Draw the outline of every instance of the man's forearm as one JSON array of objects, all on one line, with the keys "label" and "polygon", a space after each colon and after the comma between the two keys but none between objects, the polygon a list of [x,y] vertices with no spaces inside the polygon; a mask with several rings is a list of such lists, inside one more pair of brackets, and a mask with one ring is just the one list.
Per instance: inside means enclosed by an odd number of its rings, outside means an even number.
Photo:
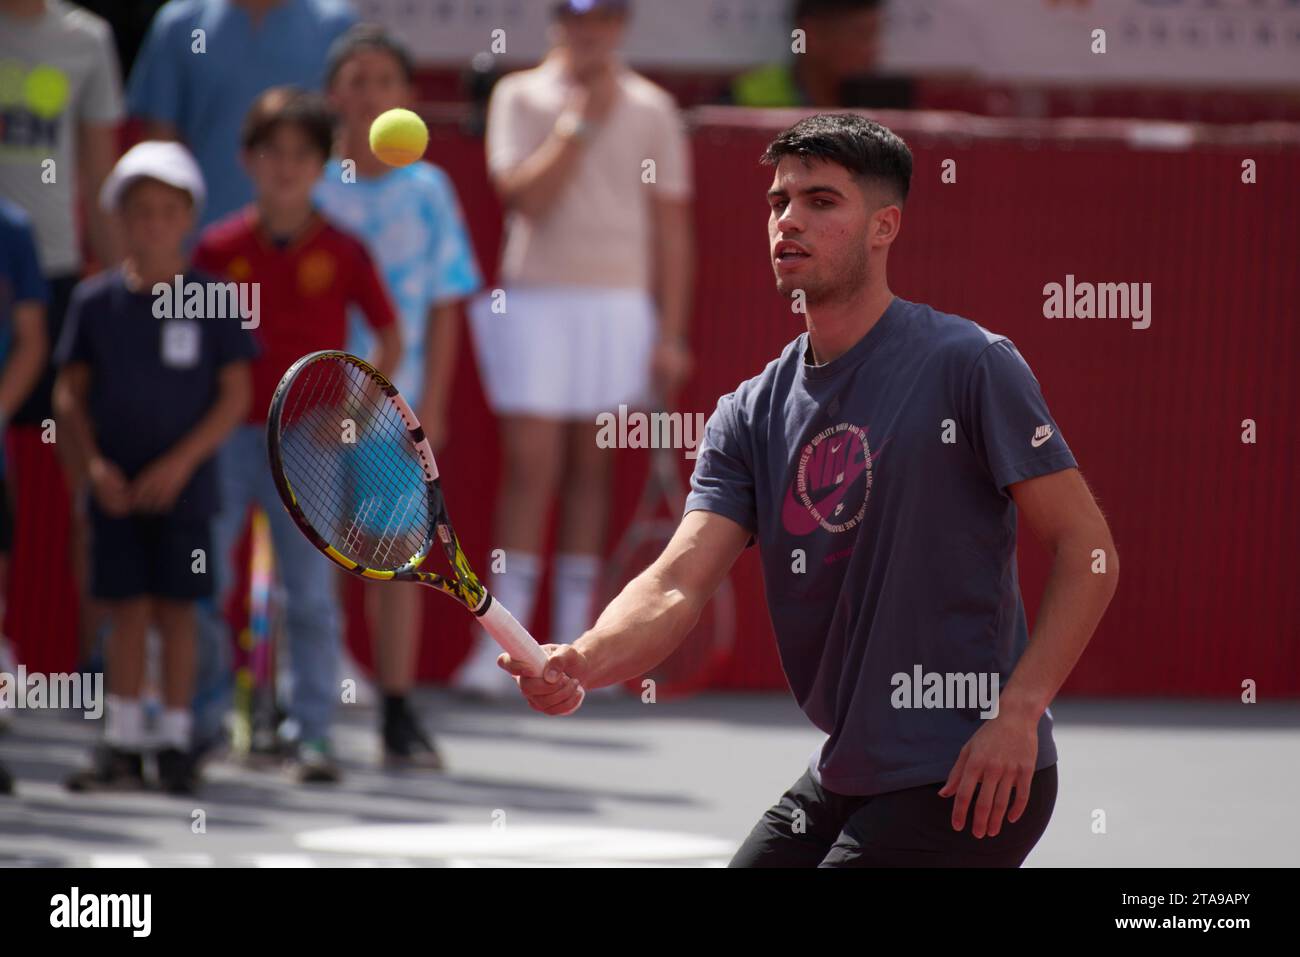
[{"label": "man's forearm", "polygon": [[661,210],[657,217],[655,235],[655,294],[660,320],[659,335],[665,339],[682,339],[687,333],[693,287],[694,238],[690,217],[690,207],[684,204],[670,212]]},{"label": "man's forearm", "polygon": [[80,130],[81,141],[79,149],[80,185],[88,238],[95,257],[101,266],[115,265],[120,259],[120,244],[114,223],[100,206],[99,195],[104,181],[111,171],[116,161],[116,132],[113,126],[83,124]]},{"label": "man's forearm", "polygon": [[205,415],[179,442],[176,449],[197,466],[213,455],[225,439],[247,416],[251,403],[251,386],[247,371],[235,381],[223,384],[216,401]]},{"label": "man's forearm", "polygon": [[45,366],[48,351],[44,328],[43,307],[24,302],[15,306],[13,310],[13,325],[17,330],[14,349],[0,377],[0,414],[6,422],[15,413],[40,379]]},{"label": "man's forearm", "polygon": [[454,377],[459,346],[459,311],[457,302],[444,302],[431,307],[426,335],[425,364],[425,380],[426,400],[432,409],[445,414],[448,409],[452,384]]},{"label": "man's forearm", "polygon": [[576,136],[566,136],[553,132],[529,157],[508,173],[498,177],[498,186],[504,204],[530,218],[541,218],[548,210],[576,172],[578,159],[585,146]]},{"label": "man's forearm", "polygon": [[[1036,721],[1049,706],[1084,651],[1116,590],[1119,570],[1118,558],[1109,536],[1081,534],[1065,541],[1057,548],[1043,594],[1036,623],[1025,652],[1000,695],[999,708],[1001,713],[1017,713]],[[1094,572],[1093,551],[1097,547],[1105,550],[1105,574]]]},{"label": "man's forearm", "polygon": [[57,422],[56,445],[61,451],[61,459],[76,483],[85,478],[90,462],[100,455],[85,403],[85,396],[67,380],[65,372],[56,382],[53,399]]},{"label": "man's forearm", "polygon": [[668,657],[698,620],[700,612],[682,592],[665,585],[653,564],[625,588],[605,609],[594,626],[574,642],[575,648],[583,653],[591,667],[583,683],[591,689],[614,684],[640,676]]}]

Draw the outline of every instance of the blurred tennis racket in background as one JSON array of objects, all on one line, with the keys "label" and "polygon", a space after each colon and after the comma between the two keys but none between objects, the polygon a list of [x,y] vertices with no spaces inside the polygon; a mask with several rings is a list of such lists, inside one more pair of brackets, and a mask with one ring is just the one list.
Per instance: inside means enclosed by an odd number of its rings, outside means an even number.
[{"label": "blurred tennis racket in background", "polygon": [[[676,529],[682,516],[686,498],[685,485],[678,470],[680,450],[651,448],[649,474],[631,522],[603,568],[596,592],[596,605],[591,616],[593,622],[611,600],[662,553]],[[656,698],[680,697],[705,689],[731,658],[735,637],[735,606],[733,590],[729,578],[725,578],[702,612],[698,623],[669,657],[641,677],[627,682],[625,687],[639,695],[642,691],[642,681],[647,678],[654,680]]]},{"label": "blurred tennis racket in background", "polygon": [[236,651],[233,725],[231,731],[231,749],[236,758],[248,761],[274,758],[278,751],[277,729],[280,721],[277,705],[275,680],[277,621],[273,589],[275,567],[269,522],[264,510],[253,510],[249,532],[249,585],[247,599],[247,623],[240,633]]}]

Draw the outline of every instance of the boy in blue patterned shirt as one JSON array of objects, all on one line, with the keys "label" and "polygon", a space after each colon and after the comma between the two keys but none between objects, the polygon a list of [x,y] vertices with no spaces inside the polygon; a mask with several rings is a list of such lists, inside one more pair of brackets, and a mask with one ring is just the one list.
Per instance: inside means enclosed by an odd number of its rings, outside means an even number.
[{"label": "boy in blue patterned shirt", "polygon": [[[398,312],[406,350],[393,382],[413,406],[436,452],[446,442],[450,392],[459,340],[459,303],[481,287],[480,275],[451,182],[443,170],[423,160],[399,169],[390,169],[373,156],[368,145],[369,126],[378,114],[410,103],[412,66],[407,52],[376,27],[359,24],[336,41],[327,60],[327,90],[340,121],[336,152],[317,188],[316,199],[323,212],[363,241],[379,267]],[[384,696],[382,732],[386,762],[441,768],[437,750],[421,729],[407,701],[416,666],[423,594],[419,588],[370,589],[367,594],[367,613],[374,644],[376,673]],[[354,317],[350,323],[349,351],[366,356],[370,345],[367,328]]]}]

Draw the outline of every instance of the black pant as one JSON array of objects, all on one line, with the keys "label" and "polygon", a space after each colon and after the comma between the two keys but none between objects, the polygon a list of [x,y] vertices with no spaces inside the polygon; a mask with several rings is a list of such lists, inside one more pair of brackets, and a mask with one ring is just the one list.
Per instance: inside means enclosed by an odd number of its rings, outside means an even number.
[{"label": "black pant", "polygon": [[1058,788],[1055,764],[1034,773],[1028,806],[1015,824],[1004,821],[997,837],[973,838],[971,822],[979,790],[972,797],[963,831],[952,830],[951,817],[955,797],[939,798],[942,782],[871,796],[835,794],[818,785],[807,771],[764,815],[732,859],[730,867],[1019,867],[1044,833],[1054,807]]}]

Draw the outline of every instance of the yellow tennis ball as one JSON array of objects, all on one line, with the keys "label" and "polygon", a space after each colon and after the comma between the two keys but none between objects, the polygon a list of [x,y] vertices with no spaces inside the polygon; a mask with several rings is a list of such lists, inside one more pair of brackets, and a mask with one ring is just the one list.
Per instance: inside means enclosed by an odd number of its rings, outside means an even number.
[{"label": "yellow tennis ball", "polygon": [[401,167],[414,163],[423,156],[429,140],[428,128],[417,114],[407,109],[398,108],[384,112],[373,121],[369,133],[369,144],[374,155],[388,166]]}]

